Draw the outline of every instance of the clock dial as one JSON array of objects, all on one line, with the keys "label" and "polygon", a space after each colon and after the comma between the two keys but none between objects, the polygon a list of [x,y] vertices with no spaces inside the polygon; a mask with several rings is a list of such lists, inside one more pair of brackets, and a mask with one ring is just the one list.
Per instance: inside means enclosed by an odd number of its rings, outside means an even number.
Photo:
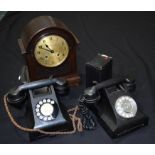
[{"label": "clock dial", "polygon": [[50,36],[46,36],[39,40],[35,47],[34,54],[37,61],[37,62],[43,66],[48,67],[54,67],[58,66],[63,63],[66,59],[69,53],[69,48],[68,44],[66,40],[60,36],[56,35],[48,35]]}]

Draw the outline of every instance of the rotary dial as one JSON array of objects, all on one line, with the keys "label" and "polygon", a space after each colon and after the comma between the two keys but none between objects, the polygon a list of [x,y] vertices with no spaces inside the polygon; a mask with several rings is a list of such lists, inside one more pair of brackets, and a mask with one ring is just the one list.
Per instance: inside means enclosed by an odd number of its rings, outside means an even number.
[{"label": "rotary dial", "polygon": [[45,67],[54,67],[58,66],[64,62],[68,56],[69,52],[69,48],[68,44],[66,40],[60,36],[56,35],[48,35],[50,36],[46,36],[39,40],[35,47],[34,54],[36,59],[39,64]]},{"label": "rotary dial", "polygon": [[55,119],[57,115],[57,111],[58,113],[56,103],[53,99],[44,99],[40,101],[36,104],[35,112],[36,110],[36,115],[40,120],[45,121],[51,121]]},{"label": "rotary dial", "polygon": [[135,116],[137,112],[137,105],[135,101],[132,97],[128,96],[123,96],[119,97],[116,101],[115,106],[116,111],[118,114],[119,115],[124,118],[131,118]]}]

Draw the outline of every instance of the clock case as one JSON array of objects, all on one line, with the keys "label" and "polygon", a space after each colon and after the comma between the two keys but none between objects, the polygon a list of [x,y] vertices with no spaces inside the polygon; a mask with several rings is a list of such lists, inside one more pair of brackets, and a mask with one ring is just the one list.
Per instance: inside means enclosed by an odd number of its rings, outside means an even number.
[{"label": "clock case", "polygon": [[[70,86],[74,86],[79,85],[80,80],[80,76],[77,73],[76,52],[76,48],[79,43],[79,41],[75,35],[68,29],[64,23],[57,19],[50,16],[41,16],[33,19],[25,26],[22,32],[20,39],[18,39],[19,47],[20,45],[21,52],[25,58],[29,73],[30,79],[30,81],[38,80],[47,78],[52,75],[55,77],[61,77],[67,80]],[[37,43],[43,37],[54,34],[52,35],[58,35],[64,38],[67,42],[69,46],[69,54],[66,60],[60,65],[56,67],[45,67],[39,64],[36,60],[34,54],[34,50]]]}]

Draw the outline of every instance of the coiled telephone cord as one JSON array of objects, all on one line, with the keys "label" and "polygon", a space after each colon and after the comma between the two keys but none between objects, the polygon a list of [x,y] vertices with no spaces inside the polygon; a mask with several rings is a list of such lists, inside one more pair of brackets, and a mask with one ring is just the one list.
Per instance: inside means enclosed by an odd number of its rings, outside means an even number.
[{"label": "coiled telephone cord", "polygon": [[5,94],[3,100],[4,98],[4,106],[6,111],[8,115],[10,120],[14,126],[23,131],[28,132],[38,132],[42,134],[49,135],[58,135],[73,134],[77,131],[80,132],[84,131],[83,130],[81,119],[77,116],[76,115],[79,109],[78,106],[75,107],[68,110],[69,115],[72,121],[73,130],[69,131],[46,131],[39,129],[33,129],[21,126],[21,125],[17,123],[17,122],[12,115],[9,109],[8,103],[7,100],[7,94]]}]

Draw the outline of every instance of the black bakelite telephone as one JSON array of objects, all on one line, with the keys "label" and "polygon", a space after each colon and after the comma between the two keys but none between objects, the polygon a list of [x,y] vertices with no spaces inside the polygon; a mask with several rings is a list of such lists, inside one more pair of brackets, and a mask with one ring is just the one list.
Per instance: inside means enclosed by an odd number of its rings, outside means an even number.
[{"label": "black bakelite telephone", "polygon": [[148,118],[145,114],[140,111],[136,101],[133,98],[131,92],[135,90],[136,86],[134,79],[122,77],[120,78],[115,78],[111,79],[98,83],[95,85],[91,87],[89,87],[85,89],[83,95],[81,96],[80,105],[78,106],[82,107],[82,108],[86,106],[92,110],[97,117],[98,120],[101,126],[105,128],[106,130],[110,135],[110,136],[114,138],[122,135],[140,127],[144,126],[148,124]]},{"label": "black bakelite telephone", "polygon": [[[18,125],[15,121],[15,120],[12,121],[16,126],[25,131],[30,131],[30,140],[34,140],[38,137],[43,136],[43,134],[48,134],[50,135],[53,131],[53,135],[61,134],[72,133],[75,127],[72,123],[71,118],[73,118],[73,115],[68,114],[65,108],[58,98],[56,97],[60,95],[65,95],[68,93],[69,89],[67,82],[65,80],[54,78],[48,78],[50,79],[41,80],[30,82],[25,82],[21,85],[17,87],[12,89],[7,93],[6,98],[7,103],[17,108],[19,108],[26,107],[28,116],[27,115],[28,123],[28,128],[24,128],[24,127]],[[9,115],[10,113],[9,109],[6,103],[5,104],[6,109],[8,113]],[[37,132],[32,132],[35,131]]]}]

